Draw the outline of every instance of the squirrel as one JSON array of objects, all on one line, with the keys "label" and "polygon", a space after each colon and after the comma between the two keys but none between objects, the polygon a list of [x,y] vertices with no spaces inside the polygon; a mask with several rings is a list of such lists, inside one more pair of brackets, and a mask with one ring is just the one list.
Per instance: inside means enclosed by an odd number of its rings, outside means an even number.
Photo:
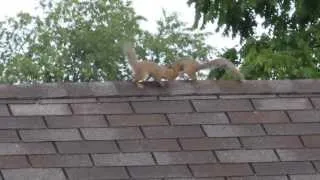
[{"label": "squirrel", "polygon": [[245,79],[243,74],[237,69],[236,68],[232,62],[226,59],[221,57],[201,64],[192,58],[190,57],[182,57],[168,66],[168,68],[172,68],[177,75],[178,76],[184,75],[184,73],[188,75],[191,80],[196,80],[196,72],[203,69],[214,68],[220,68],[228,70],[231,70],[233,76],[238,78],[241,82]]},{"label": "squirrel", "polygon": [[139,88],[143,88],[143,85],[140,83],[151,77],[153,77],[155,81],[159,83],[160,86],[164,86],[161,81],[161,79],[173,80],[177,77],[179,72],[169,67],[165,66],[161,66],[154,62],[148,61],[138,61],[138,60],[135,49],[134,49],[132,44],[127,42],[128,43],[124,43],[123,49],[126,56],[127,56],[129,65],[131,66],[133,73],[133,81]]}]

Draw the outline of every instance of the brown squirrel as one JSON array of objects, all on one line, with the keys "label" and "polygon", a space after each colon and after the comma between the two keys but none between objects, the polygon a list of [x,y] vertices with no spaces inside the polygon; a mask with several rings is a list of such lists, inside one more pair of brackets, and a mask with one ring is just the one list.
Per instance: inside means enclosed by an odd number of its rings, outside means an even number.
[{"label": "brown squirrel", "polygon": [[134,75],[133,76],[133,81],[138,87],[143,88],[143,85],[140,83],[151,77],[155,78],[153,79],[158,82],[160,86],[163,86],[161,79],[173,80],[177,77],[179,72],[165,66],[161,66],[154,62],[148,61],[138,61],[138,59],[134,48],[132,44],[130,43],[124,43],[123,50],[128,59],[128,62],[132,69]]},{"label": "brown squirrel", "polygon": [[196,72],[203,69],[214,68],[220,68],[228,70],[231,70],[233,76],[239,78],[241,82],[242,81],[244,80],[244,75],[237,69],[236,68],[232,62],[224,58],[218,58],[201,64],[192,58],[190,57],[184,57],[179,59],[175,62],[170,65],[169,68],[172,68],[178,75],[176,76],[180,76],[184,74],[184,73],[188,75],[191,80],[196,80]]}]

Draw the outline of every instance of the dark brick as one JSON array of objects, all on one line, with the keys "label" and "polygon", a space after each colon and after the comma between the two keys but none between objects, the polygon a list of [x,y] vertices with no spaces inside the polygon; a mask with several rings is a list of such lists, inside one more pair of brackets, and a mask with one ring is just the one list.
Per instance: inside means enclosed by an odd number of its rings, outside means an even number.
[{"label": "dark brick", "polygon": [[265,134],[263,130],[260,125],[203,125],[203,127],[208,137],[228,137],[247,136],[258,136],[263,135]]},{"label": "dark brick", "polygon": [[316,134],[320,132],[320,123],[308,123],[306,124],[265,124],[264,126],[268,134],[273,135],[303,135]]},{"label": "dark brick", "polygon": [[189,102],[187,101],[151,101],[147,102],[132,102],[132,104],[135,110],[135,112],[140,113],[174,113],[191,112],[193,111],[191,106]]},{"label": "dark brick", "polygon": [[91,103],[93,104],[71,104],[72,109],[75,114],[123,114],[132,113],[132,110],[128,103],[105,103],[97,104]]},{"label": "dark brick", "polygon": [[10,155],[37,154],[51,154],[55,153],[55,151],[54,146],[50,143],[42,142],[44,143],[0,143],[0,155]]},{"label": "dark brick", "polygon": [[183,113],[181,114],[168,114],[169,119],[173,125],[179,125],[198,124],[229,124],[227,116],[223,113]]},{"label": "dark brick", "polygon": [[305,161],[320,160],[320,149],[279,149],[277,151],[282,162],[283,161]]},{"label": "dark brick", "polygon": [[175,166],[155,166],[135,167],[128,167],[130,173],[133,178],[157,178],[176,177],[181,177],[179,178],[186,177],[191,177],[191,174],[188,169],[187,166],[177,165]]},{"label": "dark brick", "polygon": [[227,111],[248,111],[252,110],[252,106],[249,100],[242,99],[234,100],[224,100],[218,99],[220,100],[194,100],[192,101],[197,112],[208,112]]},{"label": "dark brick", "polygon": [[229,176],[244,176],[253,175],[253,173],[249,165],[247,164],[237,163],[239,164],[217,164],[197,165],[190,165],[191,168],[193,172],[196,177],[210,177]]},{"label": "dark brick", "polygon": [[252,123],[256,124],[261,123],[274,123],[289,122],[289,119],[284,112],[280,111],[255,111],[253,112],[229,112],[229,115],[231,119],[232,123],[239,124],[248,124]]},{"label": "dark brick", "polygon": [[142,166],[155,165],[155,163],[150,153],[118,153],[116,154],[98,154],[92,155],[94,162],[96,166]]},{"label": "dark brick", "polygon": [[26,156],[0,156],[0,168],[3,169],[10,169],[27,168],[31,166],[28,163]]},{"label": "dark brick", "polygon": [[128,128],[82,128],[81,130],[86,140],[107,140],[126,139],[140,139],[144,137],[138,127],[130,127]]},{"label": "dark brick", "polygon": [[144,115],[146,114],[142,115],[133,114],[131,115],[111,115],[107,117],[108,120],[111,126],[142,126],[161,125],[168,125],[168,123],[165,116],[160,114]]},{"label": "dark brick", "polygon": [[128,177],[128,175],[124,167],[103,167],[99,168],[93,167],[95,168],[66,168],[66,172],[70,180],[96,180],[117,179],[127,179]]},{"label": "dark brick", "polygon": [[289,115],[291,118],[293,122],[320,122],[320,111],[315,111],[312,110],[308,111],[288,111]]},{"label": "dark brick", "polygon": [[110,153],[117,152],[119,151],[115,143],[116,142],[110,141],[66,141],[64,142],[55,142],[60,153],[72,154],[79,153]]},{"label": "dark brick", "polygon": [[49,128],[70,128],[89,127],[107,127],[107,123],[104,117],[102,116],[46,116],[46,120]]},{"label": "dark brick", "polygon": [[196,164],[213,163],[218,162],[211,151],[191,151],[189,152],[154,152],[154,155],[159,165],[181,164]]},{"label": "dark brick", "polygon": [[248,176],[244,177],[231,177],[226,180],[288,180],[286,176]]},{"label": "dark brick", "polygon": [[290,175],[290,180],[316,180],[320,179],[320,174],[312,174],[308,175]]},{"label": "dark brick", "polygon": [[277,175],[296,174],[305,174],[314,173],[315,171],[310,162],[279,162],[275,163],[253,163],[253,166],[255,170],[256,174],[261,175]]},{"label": "dark brick", "polygon": [[220,95],[219,98],[224,99],[251,99],[266,98],[274,98],[278,96],[274,95],[248,95],[242,94],[244,95]]},{"label": "dark brick", "polygon": [[281,148],[302,148],[302,145],[298,137],[296,136],[267,136],[263,137],[241,137],[241,141],[243,145],[245,148],[254,149],[262,149]]},{"label": "dark brick", "polygon": [[235,149],[240,148],[240,144],[237,138],[188,138],[184,139],[180,139],[180,142],[184,150],[205,150],[224,149]]},{"label": "dark brick", "polygon": [[311,135],[309,136],[303,136],[301,137],[305,146],[308,147],[316,148],[314,147],[320,147],[320,135]]},{"label": "dark brick", "polygon": [[227,163],[235,163],[254,162],[274,162],[279,160],[273,150],[225,150],[223,151],[216,151],[216,153],[220,161],[220,162]]},{"label": "dark brick", "polygon": [[47,141],[68,141],[81,140],[81,137],[78,130],[76,129],[47,129],[43,130],[21,130],[20,133],[21,136],[24,141],[28,142]]},{"label": "dark brick", "polygon": [[71,110],[69,108],[67,104],[46,104],[42,105],[38,104],[11,104],[10,107],[13,114],[13,115],[18,116],[32,116],[51,115],[69,115],[71,114]]},{"label": "dark brick", "polygon": [[25,168],[27,169],[10,169],[2,170],[2,173],[5,179],[6,180],[17,180],[21,179],[26,180],[66,180],[66,179],[62,170],[62,169],[55,168],[45,169]]},{"label": "dark brick", "polygon": [[67,98],[65,99],[43,99],[39,100],[39,103],[42,104],[61,104],[78,103],[85,103],[94,102],[98,101],[94,98],[85,98],[71,99]]},{"label": "dark brick", "polygon": [[143,127],[143,130],[147,138],[177,138],[182,137],[180,138],[187,137],[203,137],[204,135],[199,126],[166,126],[168,127],[162,126],[163,127],[158,126],[160,127]]},{"label": "dark brick", "polygon": [[41,117],[0,117],[0,129],[33,129],[42,128],[46,128],[46,126],[44,122]]},{"label": "dark brick", "polygon": [[279,98],[277,99],[257,99],[253,100],[253,103],[257,110],[287,110],[306,109],[312,109],[312,106],[308,99],[304,98]]},{"label": "dark brick", "polygon": [[157,100],[157,97],[155,96],[136,96],[131,97],[113,97],[103,98],[99,98],[97,99],[101,102],[120,102],[137,101],[153,101]]},{"label": "dark brick", "polygon": [[217,96],[213,96],[213,95],[211,96],[160,96],[159,99],[162,100],[183,100],[198,99],[217,99]]},{"label": "dark brick", "polygon": [[143,139],[139,140],[124,140],[118,141],[121,151],[126,152],[143,152],[162,151],[176,151],[180,150],[180,148],[176,140],[174,139],[160,139],[154,140]]},{"label": "dark brick", "polygon": [[29,156],[30,161],[33,167],[41,167],[39,168],[48,167],[85,167],[92,166],[91,160],[90,159],[88,155],[33,155]]},{"label": "dark brick", "polygon": [[16,131],[12,130],[0,130],[0,142],[14,142],[19,141],[19,138]]},{"label": "dark brick", "polygon": [[9,116],[10,114],[8,110],[8,107],[5,105],[0,105],[0,116]]}]

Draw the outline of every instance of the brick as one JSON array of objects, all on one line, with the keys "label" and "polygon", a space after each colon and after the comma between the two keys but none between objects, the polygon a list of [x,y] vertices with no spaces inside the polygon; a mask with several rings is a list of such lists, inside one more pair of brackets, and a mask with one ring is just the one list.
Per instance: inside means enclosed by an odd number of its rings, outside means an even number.
[{"label": "brick", "polygon": [[241,95],[220,95],[219,98],[222,99],[251,99],[266,98],[275,98],[278,96],[274,95],[248,95],[245,94]]},{"label": "brick", "polygon": [[46,104],[42,105],[38,104],[13,104],[9,105],[13,115],[18,116],[32,116],[51,115],[69,115],[71,114],[71,110],[69,108],[67,104]]},{"label": "brick", "polygon": [[98,98],[99,102],[120,102],[137,101],[153,101],[157,100],[157,97],[155,96],[133,96],[131,97],[114,97],[102,98]]},{"label": "brick", "polygon": [[188,138],[184,139],[180,139],[180,142],[184,150],[205,150],[224,149],[237,149],[241,147],[241,146],[237,138]]},{"label": "brick", "polygon": [[94,98],[81,98],[75,99],[65,98],[63,99],[42,99],[38,101],[38,103],[43,104],[61,104],[78,103],[85,103],[94,102],[98,101]]},{"label": "brick", "polygon": [[3,178],[4,176],[5,180],[16,180],[20,179],[27,180],[66,180],[66,179],[63,173],[62,169],[55,168],[45,169],[25,168],[27,169],[10,169],[2,170]]},{"label": "brick", "polygon": [[216,151],[217,157],[219,158],[220,162],[227,163],[235,163],[254,162],[274,162],[279,160],[273,150],[225,150],[223,151]]},{"label": "brick", "polygon": [[110,125],[115,127],[120,126],[143,126],[162,125],[168,125],[168,121],[167,121],[165,116],[160,114],[145,115],[147,114],[141,115],[134,114],[130,115],[111,115],[107,117],[108,120]]},{"label": "brick", "polygon": [[41,117],[0,117],[0,129],[31,129],[46,128],[46,126],[44,122]]},{"label": "brick", "polygon": [[191,174],[187,167],[187,166],[180,165],[176,165],[174,166],[155,166],[135,167],[128,167],[128,169],[130,173],[133,178],[160,178],[177,177],[181,177],[179,178],[186,177],[191,177]]},{"label": "brick", "polygon": [[140,139],[144,137],[138,127],[130,127],[128,128],[82,128],[81,131],[86,139],[89,140],[106,140],[133,139]]},{"label": "brick", "polygon": [[107,127],[107,123],[104,117],[102,116],[79,116],[75,115],[77,116],[46,116],[45,118],[49,128],[71,128],[90,127]]},{"label": "brick", "polygon": [[0,155],[14,155],[33,154],[50,154],[55,153],[55,151],[54,146],[50,143],[0,143]]},{"label": "brick", "polygon": [[253,110],[252,106],[249,100],[242,99],[234,100],[224,100],[218,99],[220,100],[192,100],[194,106],[197,112],[208,112],[227,111],[249,111]]},{"label": "brick", "polygon": [[92,103],[90,104],[71,104],[74,114],[123,114],[132,113],[132,110],[128,103],[106,103],[96,104]]},{"label": "brick", "polygon": [[180,138],[187,137],[203,137],[204,135],[199,126],[166,126],[168,127],[162,126],[163,127],[158,126],[160,127],[143,127],[143,130],[147,138],[177,138],[182,137]]},{"label": "brick", "polygon": [[315,111],[312,110],[308,111],[288,111],[288,113],[290,117],[293,122],[320,122],[320,111]]},{"label": "brick", "polygon": [[149,139],[142,139],[140,140],[122,140],[118,141],[118,143],[122,152],[144,152],[163,151],[178,151],[181,149],[180,148],[176,140],[174,139],[159,139],[155,140]]},{"label": "brick", "polygon": [[254,123],[252,124],[265,123],[278,123],[289,122],[289,119],[284,112],[280,111],[256,111],[252,112],[229,112],[229,115],[232,123],[237,124],[249,124]]},{"label": "brick", "polygon": [[312,106],[308,99],[304,98],[279,98],[277,99],[257,99],[253,100],[253,103],[257,110],[289,110],[308,109],[312,109]]},{"label": "brick", "polygon": [[31,166],[28,163],[26,156],[16,156],[13,155],[9,156],[0,156],[0,169],[10,169],[27,168]]},{"label": "brick", "polygon": [[155,165],[155,163],[150,153],[118,153],[116,154],[98,154],[92,155],[94,162],[96,166],[142,166]]},{"label": "brick", "polygon": [[132,104],[134,108],[136,113],[174,113],[191,112],[193,111],[191,106],[189,102],[187,101],[150,101],[148,102],[132,102]]},{"label": "brick", "polygon": [[81,140],[81,137],[78,130],[76,129],[46,129],[44,130],[20,130],[19,132],[22,139],[27,142],[47,141],[68,141]]},{"label": "brick", "polygon": [[168,114],[169,119],[172,125],[183,125],[202,124],[228,124],[229,122],[227,116],[223,113],[183,113],[179,114]]},{"label": "brick", "polygon": [[308,175],[290,175],[290,180],[316,180],[320,179],[320,174],[312,174]]},{"label": "brick", "polygon": [[217,96],[161,96],[160,95],[159,100],[183,100],[198,99],[217,99]]},{"label": "brick", "polygon": [[70,154],[89,153],[110,153],[119,152],[119,151],[115,143],[116,142],[110,141],[66,141],[62,142],[55,142],[59,152],[62,153]]},{"label": "brick", "polygon": [[320,98],[311,98],[312,103],[314,104],[317,109],[319,109],[320,107]]},{"label": "brick", "polygon": [[320,160],[320,149],[278,149],[277,152],[278,153],[281,160],[282,161],[305,161]]},{"label": "brick", "polygon": [[224,137],[251,136],[258,136],[263,135],[265,134],[263,130],[260,125],[203,125],[204,130],[208,136],[209,137]]},{"label": "brick", "polygon": [[180,164],[198,164],[209,163],[213,163],[218,162],[211,151],[191,151],[189,152],[154,152],[154,155],[159,165],[163,165]]},{"label": "brick", "polygon": [[296,123],[298,124],[265,124],[264,126],[268,134],[273,135],[303,135],[316,134],[320,132],[320,123],[308,123],[304,124],[300,123],[301,124]]},{"label": "brick", "polygon": [[33,104],[37,102],[35,99],[0,99],[0,104]]},{"label": "brick", "polygon": [[116,179],[127,179],[128,177],[128,175],[124,167],[96,167],[92,168],[66,168],[66,172],[70,180],[89,180]]},{"label": "brick", "polygon": [[10,114],[7,106],[5,105],[0,105],[0,116],[9,116]]},{"label": "brick", "polygon": [[288,180],[286,176],[248,176],[244,177],[231,177],[226,180]]},{"label": "brick", "polygon": [[320,135],[312,135],[308,136],[303,136],[301,137],[305,146],[308,147],[315,148],[320,147]]},{"label": "brick", "polygon": [[320,161],[315,161],[313,162],[315,166],[315,167],[319,172],[320,168]]},{"label": "brick", "polygon": [[305,174],[314,173],[315,171],[311,163],[309,162],[278,162],[276,163],[253,163],[253,166],[255,170],[256,174],[261,175],[277,175],[296,174]]},{"label": "brick", "polygon": [[15,142],[19,141],[19,138],[16,131],[14,130],[0,130],[0,142]]},{"label": "brick", "polygon": [[88,155],[33,155],[29,156],[30,161],[33,167],[37,167],[41,168],[46,167],[85,167],[92,166],[91,160],[90,159]]},{"label": "brick", "polygon": [[253,175],[253,173],[249,165],[247,164],[237,163],[239,164],[217,164],[197,165],[190,165],[191,170],[192,170],[195,177],[211,177],[230,176],[244,176]]},{"label": "brick", "polygon": [[166,178],[163,180],[225,180],[225,179],[221,177],[218,177],[214,178]]},{"label": "brick", "polygon": [[241,137],[241,141],[243,145],[245,148],[254,149],[261,149],[280,148],[301,148],[303,147],[298,137],[296,136],[267,136],[263,137]]}]

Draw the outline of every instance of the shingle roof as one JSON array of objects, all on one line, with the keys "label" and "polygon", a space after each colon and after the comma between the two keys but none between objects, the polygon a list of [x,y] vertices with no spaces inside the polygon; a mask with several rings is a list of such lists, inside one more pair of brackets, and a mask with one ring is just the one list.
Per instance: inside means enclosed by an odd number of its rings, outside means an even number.
[{"label": "shingle roof", "polygon": [[149,84],[143,89],[137,88],[130,82],[44,84],[40,85],[18,86],[0,85],[0,158],[1,180],[96,180],[119,179],[190,180],[313,180],[320,179],[320,102],[320,80],[315,80],[286,81],[248,81],[242,84],[235,81],[222,81],[172,82],[166,89]]}]

